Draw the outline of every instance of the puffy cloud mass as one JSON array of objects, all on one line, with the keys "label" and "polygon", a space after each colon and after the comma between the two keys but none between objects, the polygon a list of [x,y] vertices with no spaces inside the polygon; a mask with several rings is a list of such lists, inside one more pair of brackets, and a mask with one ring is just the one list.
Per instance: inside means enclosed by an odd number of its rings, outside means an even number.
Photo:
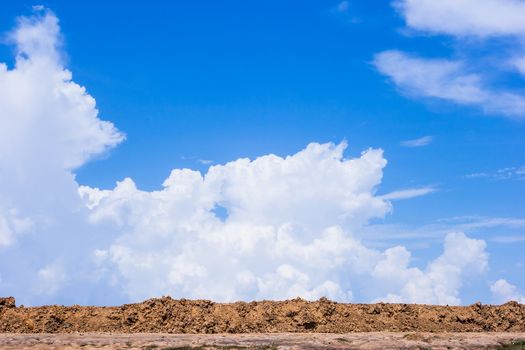
[{"label": "puffy cloud mass", "polygon": [[[348,269],[359,270],[372,262],[377,253],[366,249],[350,233],[375,217],[382,217],[390,210],[390,203],[372,194],[382,178],[382,170],[386,163],[380,150],[368,150],[356,159],[343,159],[344,144],[310,144],[306,149],[286,158],[269,155],[252,160],[242,159],[222,165],[212,166],[203,177],[198,171],[175,169],[167,179],[162,191],[146,192],[138,190],[130,178],[120,182],[115,189],[103,191],[82,186],[80,192],[92,209],[91,220],[97,222],[109,221],[124,232],[107,251],[98,252],[109,263],[115,264],[128,283],[126,288],[134,299],[150,296],[153,288],[157,294],[165,291],[178,296],[190,295],[225,300],[236,298],[283,298],[296,296],[315,297],[326,295],[339,300],[350,300],[350,285],[344,275]],[[219,217],[215,211],[218,206],[227,212],[226,217]]]},{"label": "puffy cloud mass", "polygon": [[[109,273],[108,279],[121,279],[130,298],[135,300],[161,293],[219,300],[246,299],[280,299],[298,296],[310,299],[326,296],[339,301],[352,301],[356,290],[371,282],[380,285],[378,298],[382,300],[457,304],[464,272],[482,272],[487,264],[484,242],[468,238],[460,233],[447,235],[443,254],[429,264],[425,270],[410,267],[410,252],[400,246],[382,252],[365,246],[359,239],[359,231],[370,219],[384,216],[390,209],[390,203],[383,197],[374,195],[386,163],[380,150],[368,150],[355,160],[343,158],[344,144],[310,144],[306,149],[285,158],[269,155],[252,160],[242,159],[223,165],[212,166],[204,176],[193,170],[174,170],[165,182],[162,191],[146,192],[138,190],[131,179],[125,179],[112,190],[100,190],[84,186],[79,190],[91,211],[90,219],[96,223],[108,222],[123,232],[108,249],[97,251],[99,268]],[[228,214],[222,218],[213,210],[222,207]]]},{"label": "puffy cloud mass", "polygon": [[48,13],[37,17],[19,19],[18,27],[8,36],[15,44],[17,55],[14,69],[10,69],[4,64],[0,64],[0,103],[2,128],[0,128],[0,162],[10,164],[9,168],[26,166],[27,161],[43,158],[47,164],[56,163],[51,166],[68,170],[78,167],[91,158],[120,143],[123,137],[111,123],[99,119],[94,99],[86,92],[85,88],[73,82],[71,72],[63,68],[60,62],[60,41],[58,21],[54,15]]},{"label": "puffy cloud mass", "polygon": [[516,286],[511,284],[504,279],[500,279],[493,284],[492,284],[490,288],[493,295],[496,301],[496,302],[500,303],[510,301],[516,301],[525,304],[525,295],[521,294]]},{"label": "puffy cloud mass", "polygon": [[488,256],[485,251],[486,245],[484,241],[467,238],[463,233],[451,233],[446,236],[443,254],[429,264],[425,271],[408,267],[410,254],[404,247],[397,247],[386,250],[383,254],[385,258],[376,265],[373,274],[389,281],[389,286],[397,286],[399,290],[398,294],[388,294],[386,298],[379,299],[391,302],[399,302],[406,301],[420,303],[451,304],[460,304],[459,291],[465,274],[476,274],[484,271],[488,264]]},{"label": "puffy cloud mass", "polygon": [[[89,228],[83,225],[83,203],[78,195],[78,187],[72,171],[120,143],[124,137],[110,122],[99,119],[94,99],[86,92],[85,88],[72,81],[72,74],[62,65],[61,36],[57,18],[51,12],[41,11],[33,16],[19,18],[16,27],[6,36],[15,49],[16,55],[13,67],[0,62],[0,253],[4,263],[0,265],[0,290],[8,290],[17,295],[39,294],[38,280],[47,279],[60,270],[58,261],[72,256],[75,250],[89,249],[90,244],[81,245]],[[78,264],[85,263],[80,257]]]},{"label": "puffy cloud mass", "polygon": [[94,99],[86,93],[85,88],[73,82],[71,73],[60,64],[60,36],[57,18],[49,12],[35,17],[19,19],[17,27],[7,36],[16,47],[16,59],[14,67],[10,70],[4,62],[0,64],[0,247],[14,243],[16,236],[34,228],[35,224],[47,220],[44,213],[54,207],[63,205],[60,201],[80,203],[71,191],[67,193],[62,190],[68,187],[72,190],[76,187],[71,170],[118,144],[124,138],[111,123],[99,119]]},{"label": "puffy cloud mass", "polygon": [[[389,197],[377,195],[386,162],[380,149],[368,149],[356,158],[345,158],[346,144],[313,143],[291,156],[266,155],[255,159],[242,159],[210,167],[205,174],[188,169],[174,169],[158,191],[141,191],[129,177],[120,182],[112,189],[100,189],[79,185],[74,178],[74,169],[120,143],[124,137],[112,124],[99,119],[94,100],[85,89],[72,81],[71,73],[61,65],[60,34],[57,17],[45,11],[30,18],[21,18],[10,36],[17,53],[15,67],[0,66],[0,255],[0,294],[15,294],[25,305],[51,302],[108,304],[170,294],[175,297],[208,298],[219,300],[304,297],[310,299],[326,296],[336,300],[382,300],[460,304],[459,296],[465,272],[482,273],[487,264],[485,243],[456,232],[448,235],[441,255],[419,268],[412,265],[410,253],[403,245],[384,250],[366,246],[362,239],[363,229],[371,220],[383,218],[393,209]],[[428,193],[404,191],[390,197],[400,199]]]}]

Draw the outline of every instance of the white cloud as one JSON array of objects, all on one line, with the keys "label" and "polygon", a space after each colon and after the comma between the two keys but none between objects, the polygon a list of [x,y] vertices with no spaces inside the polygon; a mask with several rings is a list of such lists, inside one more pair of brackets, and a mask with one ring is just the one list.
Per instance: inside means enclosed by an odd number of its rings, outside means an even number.
[{"label": "white cloud", "polygon": [[37,11],[36,12],[40,11],[44,11],[46,9],[44,5],[33,5],[32,7],[33,11]]},{"label": "white cloud", "polygon": [[[9,70],[5,64],[0,63],[0,165],[0,216],[6,220],[6,213],[20,212],[24,214],[26,220],[42,221],[41,212],[46,211],[51,207],[62,206],[61,201],[81,203],[73,196],[76,185],[71,170],[78,167],[122,141],[123,137],[111,123],[99,119],[94,99],[80,86],[71,80],[71,73],[63,68],[60,62],[60,32],[57,19],[50,11],[34,17],[18,19],[18,27],[8,35],[15,46],[17,55],[14,68]],[[10,224],[11,240],[3,239],[4,244],[11,243],[19,230],[14,224]]]},{"label": "white cloud", "polygon": [[[189,170],[174,170],[165,182],[163,191],[146,192],[138,190],[131,179],[123,180],[113,191],[102,191],[83,186],[80,190],[92,210],[92,222],[113,222],[116,228],[122,228],[123,235],[109,248],[109,263],[115,264],[128,284],[127,289],[133,299],[145,298],[156,292],[168,291],[175,295],[213,298],[217,300],[231,300],[237,298],[286,298],[298,293],[304,297],[318,296],[319,291],[330,291],[330,297],[344,300],[352,292],[344,287],[343,272],[349,264],[357,266],[366,262],[349,262],[348,254],[359,256],[377,255],[363,247],[341,228],[350,230],[358,228],[374,217],[383,217],[390,209],[390,203],[372,194],[380,182],[385,161],[380,150],[368,150],[359,158],[346,160],[342,157],[346,144],[310,144],[306,149],[285,158],[269,155],[252,160],[242,159],[222,165],[212,166],[205,175]],[[240,291],[246,292],[246,278],[237,280],[242,271],[248,271],[251,277],[250,296],[239,295]],[[215,205],[221,205],[229,213],[224,222],[213,213]],[[296,271],[284,276],[283,271]]]},{"label": "white cloud", "polygon": [[494,242],[504,244],[513,244],[523,242],[525,242],[525,235],[521,234],[523,235],[499,235],[490,239],[491,242]]},{"label": "white cloud", "polygon": [[[456,39],[455,52],[462,59],[438,59],[420,58],[397,51],[386,51],[376,55],[375,63],[378,70],[389,77],[404,92],[413,97],[435,98],[462,105],[478,107],[488,114],[519,118],[525,117],[525,97],[521,91],[513,87],[504,88],[497,80],[506,75],[510,68],[523,74],[524,67],[522,55],[525,41],[525,3],[520,0],[395,0],[393,5],[404,19],[408,29],[428,35],[447,35]],[[488,60],[484,46],[490,41],[493,48],[495,41],[500,45]],[[476,45],[472,45],[472,38],[476,39]]]},{"label": "white cloud", "polygon": [[433,187],[424,187],[420,188],[406,189],[390,192],[380,197],[386,200],[401,200],[413,198],[423,196],[437,191],[437,189]]},{"label": "white cloud", "polygon": [[423,147],[429,145],[434,140],[434,136],[424,136],[419,138],[410,140],[402,141],[401,144],[402,146],[407,147],[413,148],[418,147]]},{"label": "white cloud", "polygon": [[[105,265],[108,271],[119,274],[131,299],[136,300],[166,292],[177,297],[211,298],[215,300],[256,299],[283,299],[298,296],[312,300],[324,295],[335,300],[348,301],[355,297],[354,289],[373,280],[380,285],[375,292],[377,297],[387,300],[457,304],[465,270],[482,272],[487,262],[484,242],[467,238],[464,234],[451,234],[446,237],[444,253],[428,265],[425,271],[410,267],[410,254],[404,247],[396,247],[383,252],[367,247],[351,233],[361,230],[371,218],[384,216],[390,208],[385,198],[371,195],[379,183],[385,162],[380,151],[370,150],[355,159],[343,159],[343,151],[346,145],[310,144],[307,148],[294,155],[283,158],[270,155],[251,160],[245,159],[211,167],[205,175],[189,170],[174,170],[161,191],[147,192],[138,190],[129,178],[122,182],[111,192],[82,186],[81,193],[92,209],[92,221],[97,222],[109,221],[122,230],[122,234],[107,250]],[[213,214],[213,207],[218,204],[226,208],[229,216],[223,221]],[[423,194],[408,191],[390,196],[397,199]],[[394,269],[396,274],[389,273],[387,269]]]},{"label": "white cloud", "polygon": [[466,179],[480,179],[480,178],[496,180],[521,180],[525,179],[525,165],[520,167],[508,167],[499,169],[493,172],[482,172],[474,173],[463,176]]},{"label": "white cloud", "polygon": [[425,225],[414,227],[409,225],[377,223],[363,227],[359,236],[364,238],[369,245],[377,247],[387,247],[391,246],[391,242],[401,240],[408,241],[408,245],[412,247],[427,247],[432,244],[439,242],[450,232],[463,232],[468,235],[474,235],[486,237],[486,241],[501,243],[507,243],[518,242],[523,240],[522,230],[525,226],[525,219],[521,218],[503,217],[464,216],[458,217],[440,219]]},{"label": "white cloud", "polygon": [[411,56],[402,52],[393,50],[394,51],[385,51],[375,56],[374,63],[380,72],[390,77],[394,83],[408,93],[426,97],[433,97],[451,100],[464,104],[474,104],[481,103],[487,99],[486,93],[480,88],[480,76],[465,74],[461,62],[457,62],[439,59],[425,59]]},{"label": "white cloud", "polygon": [[214,163],[216,163],[212,160],[208,159],[204,159],[193,156],[181,156],[180,158],[183,160],[189,160],[194,161],[200,164],[205,165],[210,165]]},{"label": "white cloud", "polygon": [[[89,270],[87,252],[96,247],[104,235],[86,224],[86,210],[78,192],[78,186],[72,171],[117,145],[124,138],[111,123],[99,119],[94,100],[83,87],[74,82],[71,74],[62,64],[61,38],[58,20],[53,13],[37,8],[38,13],[31,17],[20,17],[16,26],[7,36],[16,54],[16,60],[12,68],[0,62],[0,244],[2,260],[16,263],[0,264],[1,290],[19,296],[25,302],[51,300],[52,295],[43,293],[40,297],[38,286],[42,278],[49,277],[46,268],[58,258],[67,262],[64,272]],[[84,292],[79,287],[78,301],[90,292]]]},{"label": "white cloud", "polygon": [[[58,20],[52,13],[48,12],[43,15],[29,18],[20,18],[17,28],[8,35],[15,44],[17,55],[14,69],[8,69],[5,64],[0,64],[0,103],[2,128],[0,130],[0,163],[9,162],[10,166],[40,157],[44,158],[48,162],[56,162],[53,166],[66,170],[73,169],[80,166],[93,157],[102,153],[123,141],[123,136],[114,128],[113,124],[99,119],[94,99],[86,92],[85,88],[73,82],[71,73],[60,65],[60,40]],[[51,132],[57,130],[53,138]]]},{"label": "white cloud", "polygon": [[510,60],[511,65],[516,69],[524,76],[525,76],[525,56],[521,57],[517,57]]},{"label": "white cloud", "polygon": [[12,244],[13,238],[13,234],[6,219],[4,217],[0,216],[0,247],[4,246],[8,246]]},{"label": "white cloud", "polygon": [[427,303],[442,304],[460,304],[459,291],[465,274],[471,275],[483,272],[488,264],[488,256],[485,250],[486,246],[485,242],[481,240],[470,239],[462,233],[449,233],[445,239],[445,245],[443,254],[429,264],[424,272],[417,268],[409,268],[410,254],[404,247],[390,248],[383,253],[383,260],[377,263],[372,276],[381,278],[391,286],[395,286],[400,291],[396,293],[390,293],[385,297],[377,299],[382,301],[393,302]]},{"label": "white cloud", "polygon": [[356,17],[354,11],[352,11],[350,2],[345,0],[340,2],[335,6],[330,9],[330,11],[333,15],[337,16],[345,21],[345,22],[353,24],[357,24],[357,23],[361,22],[360,18]]},{"label": "white cloud", "polygon": [[[109,190],[78,185],[73,170],[122,141],[123,137],[112,124],[99,119],[94,100],[85,89],[72,81],[71,74],[60,63],[60,33],[57,18],[45,10],[41,15],[20,20],[11,37],[16,47],[17,59],[13,69],[0,65],[0,238],[2,261],[17,262],[0,265],[0,291],[15,295],[26,305],[60,301],[66,303],[118,303],[168,294],[178,297],[215,299],[219,300],[303,297],[312,299],[324,296],[341,301],[368,300],[388,295],[404,300],[457,303],[463,270],[475,261],[477,266],[483,266],[483,243],[458,235],[447,237],[444,254],[422,271],[409,267],[406,247],[384,252],[365,246],[359,238],[370,220],[384,217],[392,208],[387,198],[376,195],[386,162],[380,149],[369,149],[356,158],[344,158],[345,144],[311,144],[295,154],[285,157],[266,155],[253,160],[239,159],[226,164],[211,166],[205,174],[187,169],[174,169],[158,191],[142,191],[128,177]],[[396,269],[406,277],[403,284],[389,285],[389,277],[381,273],[390,255]],[[407,290],[410,283],[426,286],[425,293],[416,295]],[[379,287],[370,292],[363,291],[372,279]],[[399,198],[416,195],[408,192],[390,196]],[[455,278],[443,283],[444,271]],[[215,213],[220,206],[226,213],[222,218]]]},{"label": "white cloud", "polygon": [[408,26],[415,29],[435,33],[459,36],[478,36],[482,37],[525,34],[525,3],[520,0],[442,0],[438,1],[432,0],[398,0],[393,3],[405,18]]},{"label": "white cloud", "polygon": [[34,224],[32,220],[26,217],[20,217],[16,210],[11,209],[4,213],[0,212],[0,248],[8,246],[15,242],[15,234],[22,234],[32,230],[34,228]]},{"label": "white cloud", "polygon": [[399,51],[392,50],[379,53],[375,56],[374,63],[377,69],[383,74],[389,77],[396,86],[400,88],[402,92],[415,97],[435,98],[452,102],[463,105],[481,107],[485,112],[499,114],[517,118],[525,118],[525,96],[505,91],[497,91],[485,86],[483,78],[478,74],[468,72],[463,62],[438,59],[426,59],[412,56]]},{"label": "white cloud", "polygon": [[464,221],[457,226],[462,230],[476,229],[485,228],[497,227],[516,228],[525,228],[525,219],[517,218],[493,217],[461,217],[457,219],[462,221]]},{"label": "white cloud", "polygon": [[210,165],[214,163],[214,161],[213,160],[205,159],[198,159],[197,161],[201,164],[206,165]]},{"label": "white cloud", "polygon": [[36,294],[53,295],[62,288],[63,288],[63,284],[67,282],[67,276],[62,267],[58,264],[54,263],[44,267],[38,271],[38,284],[36,285],[37,291],[36,289]]},{"label": "white cloud", "polygon": [[503,303],[509,301],[516,301],[520,303],[525,304],[525,296],[519,292],[517,287],[511,284],[504,279],[500,279],[491,285],[490,289],[496,302]]}]

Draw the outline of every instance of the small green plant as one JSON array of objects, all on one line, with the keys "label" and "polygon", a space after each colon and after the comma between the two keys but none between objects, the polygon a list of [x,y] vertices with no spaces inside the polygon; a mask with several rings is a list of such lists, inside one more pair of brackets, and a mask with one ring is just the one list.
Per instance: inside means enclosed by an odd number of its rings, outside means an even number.
[{"label": "small green plant", "polygon": [[498,349],[505,350],[525,350],[525,340],[516,340],[518,341],[513,341],[512,343],[503,345]]}]

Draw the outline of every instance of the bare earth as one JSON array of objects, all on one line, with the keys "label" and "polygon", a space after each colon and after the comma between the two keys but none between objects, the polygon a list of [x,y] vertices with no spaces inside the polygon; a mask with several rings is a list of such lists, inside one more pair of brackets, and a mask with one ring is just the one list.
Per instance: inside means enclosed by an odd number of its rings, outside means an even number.
[{"label": "bare earth", "polygon": [[[0,334],[0,349],[40,349],[44,350],[59,349],[139,349],[143,350],[208,349],[348,349],[502,349],[505,344],[511,344],[520,339],[525,339],[525,333],[415,333],[369,332],[364,333],[329,334],[323,333],[288,333],[266,334],[216,334],[212,335],[192,334],[104,334],[97,333],[81,334]],[[516,347],[513,349],[525,349],[525,347]]]},{"label": "bare earth", "polygon": [[[479,303],[462,307],[403,304],[343,304],[330,301],[324,298],[314,302],[302,300],[219,303],[203,300],[176,300],[166,297],[138,303],[114,307],[54,306],[28,307],[16,306],[14,298],[0,298],[0,349],[7,349],[156,349],[234,349],[250,348],[267,349],[351,349],[355,348],[374,349],[499,349],[502,345],[525,340],[525,305],[512,302],[501,305],[483,305]],[[508,349],[525,349],[521,344]]]}]

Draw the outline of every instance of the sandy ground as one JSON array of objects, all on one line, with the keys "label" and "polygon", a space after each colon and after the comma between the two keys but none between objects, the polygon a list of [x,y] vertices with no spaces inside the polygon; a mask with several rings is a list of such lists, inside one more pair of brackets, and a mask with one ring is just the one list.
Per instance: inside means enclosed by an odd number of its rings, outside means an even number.
[{"label": "sandy ground", "polygon": [[132,349],[150,350],[217,349],[370,349],[501,349],[504,344],[508,344],[525,338],[525,333],[413,333],[391,332],[370,332],[364,333],[329,334],[317,333],[240,334],[216,334],[212,335],[180,334],[110,334],[106,333],[52,334],[0,334],[0,349],[40,349],[44,350],[59,349]]}]

